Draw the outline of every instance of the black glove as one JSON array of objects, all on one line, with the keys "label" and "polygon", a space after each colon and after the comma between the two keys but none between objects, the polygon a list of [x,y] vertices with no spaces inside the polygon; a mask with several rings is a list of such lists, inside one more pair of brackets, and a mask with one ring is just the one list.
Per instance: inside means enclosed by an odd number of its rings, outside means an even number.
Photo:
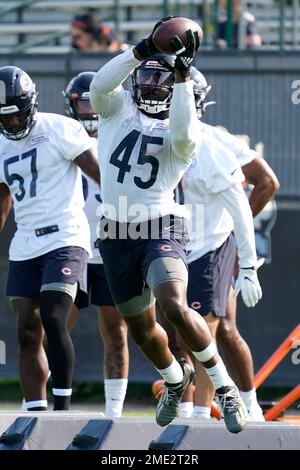
[{"label": "black glove", "polygon": [[153,35],[156,29],[163,23],[171,19],[171,18],[175,18],[175,16],[167,16],[158,21],[155,25],[151,33],[146,39],[142,39],[135,47],[139,54],[143,59],[145,59],[154,54],[160,52],[155,46],[152,40]]},{"label": "black glove", "polygon": [[190,75],[190,68],[194,60],[197,51],[200,45],[199,37],[197,32],[193,32],[191,29],[186,32],[188,39],[188,44],[185,48],[180,38],[176,36],[171,40],[171,44],[173,52],[176,56],[175,65],[175,70],[179,70],[184,78]]}]

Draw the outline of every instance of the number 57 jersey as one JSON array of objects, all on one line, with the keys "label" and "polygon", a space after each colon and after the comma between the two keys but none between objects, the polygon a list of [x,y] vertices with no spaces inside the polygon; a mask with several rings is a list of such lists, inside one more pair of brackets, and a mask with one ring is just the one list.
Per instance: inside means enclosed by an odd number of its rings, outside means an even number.
[{"label": "number 57 jersey", "polygon": [[80,246],[90,253],[89,232],[88,222],[83,210],[84,203],[80,170],[73,160],[86,150],[91,147],[90,138],[79,122],[64,116],[47,113],[37,113],[37,121],[33,129],[24,139],[16,141],[9,140],[1,134],[0,139],[0,183],[5,183],[9,188],[13,198],[15,217],[17,229],[10,247],[10,259],[16,261],[30,259],[64,246]]}]

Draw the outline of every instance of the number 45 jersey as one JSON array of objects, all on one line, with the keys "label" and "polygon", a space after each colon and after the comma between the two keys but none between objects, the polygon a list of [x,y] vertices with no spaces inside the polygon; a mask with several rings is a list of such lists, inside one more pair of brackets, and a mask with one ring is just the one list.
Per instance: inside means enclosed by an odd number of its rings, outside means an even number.
[{"label": "number 45 jersey", "polygon": [[123,105],[118,114],[108,120],[104,119],[100,121],[99,134],[99,160],[101,176],[101,185],[103,202],[102,213],[110,219],[129,222],[134,221],[139,222],[160,217],[169,214],[185,216],[186,212],[184,208],[173,201],[173,190],[177,185],[189,164],[174,153],[171,146],[168,119],[160,120],[143,115],[136,106],[129,92],[124,91],[123,98]]},{"label": "number 45 jersey", "polygon": [[64,246],[80,246],[90,253],[89,230],[88,222],[83,210],[84,203],[80,168],[72,161],[83,152],[91,147],[90,138],[79,122],[64,116],[47,113],[37,113],[37,121],[33,129],[24,139],[16,141],[9,140],[1,134],[0,139],[0,181],[8,186],[13,197],[15,217],[17,229],[10,247],[10,259],[16,261],[30,259]]}]

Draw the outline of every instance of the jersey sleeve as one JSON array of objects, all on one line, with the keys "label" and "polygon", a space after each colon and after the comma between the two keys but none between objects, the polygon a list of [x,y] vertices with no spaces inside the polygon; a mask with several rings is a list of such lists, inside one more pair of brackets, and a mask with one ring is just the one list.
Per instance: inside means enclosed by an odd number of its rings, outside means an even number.
[{"label": "jersey sleeve", "polygon": [[169,119],[171,145],[178,158],[187,161],[191,161],[196,149],[200,147],[202,139],[201,124],[198,119],[196,111],[193,89],[193,80],[182,83],[175,83],[171,100]]},{"label": "jersey sleeve", "polygon": [[238,252],[239,262],[239,266],[242,268],[256,266],[257,262],[257,257],[256,252],[253,219],[250,206],[241,184],[235,184],[226,190],[219,193],[218,195],[221,199],[224,205],[230,214],[233,220],[235,234]]},{"label": "jersey sleeve", "polygon": [[93,107],[102,118],[109,118],[118,113],[123,106],[124,102],[126,99],[126,93],[122,86],[122,84],[140,62],[134,55],[132,48],[115,57],[104,65],[96,74],[92,81],[90,89],[90,98]]},{"label": "jersey sleeve", "polygon": [[81,123],[73,119],[69,118],[64,118],[64,122],[62,123],[57,130],[57,137],[60,151],[64,158],[68,160],[73,160],[79,156],[79,155],[93,146],[91,139],[84,128]]},{"label": "jersey sleeve", "polygon": [[210,139],[206,139],[205,143],[201,149],[200,158],[200,170],[201,174],[200,175],[208,191],[212,193],[218,193],[227,189],[231,186],[240,183],[245,179],[238,161],[230,150],[225,148],[224,146],[220,146],[216,141]]},{"label": "jersey sleeve", "polygon": [[218,139],[221,142],[229,149],[234,153],[239,162],[240,166],[243,166],[249,163],[253,160],[258,156],[257,152],[251,149],[243,139],[235,136],[228,132],[224,131],[220,129],[214,128],[214,134]]}]

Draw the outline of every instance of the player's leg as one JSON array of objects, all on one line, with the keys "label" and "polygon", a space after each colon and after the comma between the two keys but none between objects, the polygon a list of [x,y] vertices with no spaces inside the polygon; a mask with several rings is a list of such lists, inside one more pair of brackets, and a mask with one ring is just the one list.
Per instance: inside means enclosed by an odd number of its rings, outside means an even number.
[{"label": "player's leg", "polygon": [[[167,385],[170,391],[168,395],[171,404],[164,404],[164,416],[157,412],[157,423],[162,426],[169,424],[177,415],[180,400],[185,390],[192,381],[194,377],[194,370],[184,362],[176,360],[172,354],[168,346],[168,338],[166,332],[156,320],[155,310],[153,306],[151,293],[149,289],[145,289],[143,294],[134,298],[123,304],[118,304],[118,309],[123,315],[128,327],[129,333],[148,359],[155,367]],[[158,407],[161,403],[161,398],[158,405]]]},{"label": "player's leg", "polygon": [[[211,405],[215,395],[215,389],[213,384],[201,363],[195,360],[195,369],[196,373],[195,386],[196,387],[194,399],[194,406],[193,417],[199,417],[209,419],[211,415]],[[219,323],[219,319],[211,312],[204,317],[206,322],[208,326],[213,339],[216,341],[216,333]]]},{"label": "player's leg", "polygon": [[[220,319],[226,315],[226,308],[235,260],[236,254],[236,245],[233,235],[230,235],[220,247],[212,251],[189,263],[188,299],[188,303],[206,322],[209,328],[211,334],[215,343],[216,333]],[[202,365],[198,363],[196,367],[196,382],[194,415],[205,418],[210,418],[211,404],[215,394],[214,386],[203,369]]]},{"label": "player's leg", "polygon": [[7,294],[11,301],[14,311],[16,315],[19,347],[19,369],[21,386],[26,402],[23,408],[28,409],[38,409],[43,410],[47,409],[46,390],[46,386],[48,374],[48,363],[43,344],[44,331],[43,330],[39,312],[38,302],[40,287],[40,259],[36,258],[23,261],[10,261],[7,284]]},{"label": "player's leg", "polygon": [[79,314],[80,310],[89,306],[90,305],[89,300],[89,288],[90,290],[89,281],[89,266],[88,264],[87,273],[87,292],[81,291],[83,290],[78,289],[77,292],[74,302],[70,310],[67,323],[68,331],[71,332],[75,324]]},{"label": "player's leg", "polygon": [[[222,360],[218,354],[214,343],[206,323],[201,316],[187,306],[186,297],[186,285],[182,282],[173,280],[159,284],[154,290],[156,298],[163,312],[171,322],[179,333],[187,348],[191,350],[196,359],[204,366],[206,371],[214,385],[217,395],[220,399],[226,425],[231,432],[240,432],[245,425],[245,416],[238,390],[229,376]],[[166,422],[172,406],[175,400],[169,400],[169,389],[161,398],[158,408],[158,422]]]},{"label": "player's leg", "polygon": [[[187,303],[187,288],[188,274],[186,265],[184,261],[185,257],[184,249],[185,245],[185,225],[182,219],[173,217],[172,224],[167,226],[160,231],[160,236],[158,240],[149,240],[147,254],[143,264],[146,274],[145,278],[148,285],[153,291],[161,311],[173,325],[184,344],[193,355],[204,367],[215,387],[217,394],[220,398],[226,425],[231,432],[240,432],[245,425],[245,416],[242,402],[237,389],[229,375],[223,362],[217,352],[216,347],[206,323],[201,316],[189,307]],[[186,388],[184,384],[185,375],[182,382],[177,388],[178,394],[173,386],[171,396],[175,397],[170,400],[169,385],[166,384],[164,393],[161,397],[157,410],[157,422],[168,424],[168,416],[177,411],[180,400]],[[169,236],[167,239],[167,231],[169,231]]]},{"label": "player's leg", "polygon": [[[67,322],[70,310],[73,303],[73,299],[72,294],[62,291],[56,291],[55,287],[50,284],[44,284],[40,297],[40,306],[41,316],[47,339],[47,352],[52,378],[52,386],[54,401],[54,410],[64,410],[69,409],[70,401],[72,390],[72,382],[74,362],[74,348],[67,327]],[[61,290],[67,287],[61,282],[60,286]],[[78,286],[74,283],[74,295]]]},{"label": "player's leg", "polygon": [[25,410],[47,410],[47,405],[46,387],[48,376],[48,362],[43,345],[43,340],[44,332],[40,317],[38,303],[37,299],[16,298],[12,300],[13,309],[16,315],[19,347],[19,371],[20,381],[25,402]]},{"label": "player's leg", "polygon": [[217,333],[217,343],[221,350],[228,368],[240,391],[242,397],[248,410],[250,419],[260,421],[264,420],[262,411],[257,401],[256,393],[254,385],[254,376],[252,355],[248,345],[239,333],[236,322],[236,300],[233,296],[233,291],[231,290],[228,300],[227,306],[226,317],[222,318],[219,325]]},{"label": "player's leg", "polygon": [[67,325],[68,331],[71,332],[75,324],[79,314],[79,309],[76,304],[75,301],[71,307],[68,318]]},{"label": "player's leg", "polygon": [[88,266],[88,283],[91,300],[91,304],[98,306],[98,327],[100,336],[103,342],[104,350],[103,370],[105,398],[105,415],[108,417],[121,417],[122,411],[127,389],[128,379],[129,358],[127,336],[127,327],[125,322],[115,307],[106,279],[103,264],[90,263]]},{"label": "player's leg", "polygon": [[48,345],[47,349],[49,364],[52,376],[52,380],[54,403],[54,410],[64,410],[69,409],[72,390],[72,384],[74,364],[74,350],[72,341],[68,331],[67,324],[70,311],[76,295],[78,282],[82,290],[86,290],[86,269],[87,253],[82,249],[78,247],[68,247],[57,249],[44,255],[44,262],[43,281],[41,289],[40,302],[40,307],[41,317],[47,338]]},{"label": "player's leg", "polygon": [[226,362],[236,383],[241,391],[246,391],[252,389],[254,377],[252,356],[249,347],[246,342],[239,333],[236,323],[236,300],[233,296],[233,290],[231,289],[228,300],[226,313],[226,317],[221,319],[217,334],[217,341]]},{"label": "player's leg", "polygon": [[129,357],[127,335],[127,327],[125,322],[117,310],[114,306],[99,306],[98,326],[100,335],[103,341],[104,349],[104,355],[103,368],[105,395],[105,415],[108,417],[120,417],[122,414],[123,406],[126,395],[128,380]]},{"label": "player's leg", "polygon": [[[125,240],[103,238],[100,242],[100,250],[103,260],[107,279],[115,305],[123,317],[134,340],[138,344],[145,355],[156,368],[166,382],[176,384],[181,383],[183,376],[183,367],[174,357],[168,347],[168,339],[164,330],[156,321],[154,308],[154,297],[152,291],[145,286],[144,277],[140,264],[145,258],[145,250],[147,246],[148,240],[133,240],[129,238]],[[185,382],[189,383],[189,378],[193,376],[193,372],[188,369]],[[169,422],[175,417],[176,413],[171,418]]]},{"label": "player's leg", "polygon": [[[160,306],[156,305],[156,312],[158,316],[160,325],[161,324],[168,335],[169,347],[175,358],[178,359],[183,358],[185,362],[193,366],[194,366],[195,362],[178,336],[175,329],[172,324],[168,321],[166,317],[160,313],[159,307]],[[195,387],[192,382],[187,388],[185,392],[179,405],[179,417],[185,418],[189,418],[193,415],[194,401],[194,391]]]}]

